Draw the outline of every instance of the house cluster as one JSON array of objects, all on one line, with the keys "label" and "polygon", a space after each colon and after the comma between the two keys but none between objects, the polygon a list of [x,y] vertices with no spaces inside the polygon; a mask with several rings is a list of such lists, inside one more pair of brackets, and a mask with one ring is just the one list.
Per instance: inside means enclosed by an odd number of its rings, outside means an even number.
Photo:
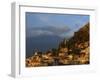
[{"label": "house cluster", "polygon": [[26,58],[26,67],[30,67],[45,66],[51,66],[66,65],[76,65],[85,64],[89,64],[90,60],[90,52],[89,37],[89,24],[88,22],[85,26],[84,24],[84,28],[83,26],[79,31],[75,32],[74,36],[68,40],[67,39],[63,39],[59,44],[58,48],[56,49],[52,49],[47,51],[43,53],[44,52],[40,52],[37,50],[33,55],[33,56]]},{"label": "house cluster", "polygon": [[[38,52],[38,51],[33,54],[34,55],[26,59],[26,67],[30,67],[45,66],[51,66],[66,65],[72,65],[85,64],[89,64],[89,43],[88,41],[83,43],[77,44],[76,42],[75,45],[75,49],[69,49],[67,45],[68,45],[68,41],[64,39],[60,44],[58,49],[54,51],[52,50],[50,50],[44,53],[40,52]],[[77,53],[73,53],[76,51],[77,51]]]}]

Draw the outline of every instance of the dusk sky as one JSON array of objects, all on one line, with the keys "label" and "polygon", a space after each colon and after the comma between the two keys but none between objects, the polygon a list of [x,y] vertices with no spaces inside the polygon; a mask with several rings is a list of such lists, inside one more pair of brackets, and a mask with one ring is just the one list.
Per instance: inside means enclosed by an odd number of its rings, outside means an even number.
[{"label": "dusk sky", "polygon": [[68,37],[73,36],[74,32],[78,30],[84,25],[89,22],[89,15],[82,15],[66,14],[58,14],[42,13],[38,13],[26,12],[26,31],[27,29],[26,37],[32,37],[44,35],[55,35],[61,37]]}]

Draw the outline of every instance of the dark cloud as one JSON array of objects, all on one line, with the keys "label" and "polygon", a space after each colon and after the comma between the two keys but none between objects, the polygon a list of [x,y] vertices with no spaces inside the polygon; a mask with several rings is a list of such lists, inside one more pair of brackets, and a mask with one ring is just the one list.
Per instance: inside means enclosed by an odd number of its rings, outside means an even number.
[{"label": "dark cloud", "polygon": [[44,27],[40,27],[28,28],[27,31],[27,37],[32,37],[44,35],[55,35],[61,37],[67,37],[68,32],[72,31],[71,30],[70,28],[66,26],[64,27],[58,27],[50,26],[46,26]]}]

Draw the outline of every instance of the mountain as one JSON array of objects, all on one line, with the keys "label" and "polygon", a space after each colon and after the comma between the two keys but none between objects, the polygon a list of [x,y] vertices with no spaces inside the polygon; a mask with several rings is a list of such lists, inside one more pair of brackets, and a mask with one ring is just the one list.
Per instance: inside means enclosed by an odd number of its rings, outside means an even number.
[{"label": "mountain", "polygon": [[82,42],[87,41],[89,41],[89,23],[88,23],[82,27],[78,32],[75,32],[74,39],[76,39],[77,40],[78,38],[78,41]]},{"label": "mountain", "polygon": [[89,43],[89,34],[90,36],[89,32],[89,28],[90,24],[88,23],[85,25],[76,32],[75,32],[73,37],[69,39],[69,48],[75,48],[75,44],[77,44],[84,43],[88,41]]},{"label": "mountain", "polygon": [[49,35],[44,35],[40,36],[32,37],[26,39],[26,57],[32,56],[32,53],[33,55],[35,51],[33,50],[37,49],[42,52],[44,52],[48,50],[53,48],[57,48],[58,46],[59,41],[63,40],[62,39],[61,37],[55,36],[51,35],[53,36]]},{"label": "mountain", "polygon": [[89,26],[90,26],[88,22],[86,25],[85,25],[76,32],[75,32],[73,37],[69,40],[72,41],[74,40],[74,42],[80,41],[79,42],[89,41]]}]

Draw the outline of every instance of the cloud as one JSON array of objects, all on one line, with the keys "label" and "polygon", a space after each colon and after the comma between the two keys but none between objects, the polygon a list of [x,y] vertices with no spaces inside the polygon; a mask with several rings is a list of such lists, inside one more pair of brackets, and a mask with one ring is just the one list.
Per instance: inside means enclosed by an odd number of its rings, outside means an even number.
[{"label": "cloud", "polygon": [[[64,26],[65,24],[66,26],[65,20],[64,22],[60,21],[60,19],[63,20],[60,18],[62,17],[54,14],[50,15],[52,14],[40,14],[35,16],[37,17],[37,18],[39,22],[42,22],[42,25],[47,25],[48,26],[49,25],[51,27],[55,26],[60,27]],[[59,20],[58,18],[59,16]]]},{"label": "cloud", "polygon": [[30,37],[34,37],[44,35],[53,35],[53,33],[49,31],[43,30],[32,30],[26,34],[28,35],[26,36]]},{"label": "cloud", "polygon": [[74,33],[75,32],[81,28],[83,24],[85,24],[88,20],[89,22],[89,16],[75,15],[68,15],[70,14],[66,15],[60,14],[61,15],[53,14],[49,14],[45,13],[47,14],[43,13],[44,14],[38,13],[39,14],[35,13],[37,14],[33,13],[35,14],[29,14],[32,16],[29,16],[29,22],[28,20],[26,28],[27,34],[26,32],[27,37],[34,37],[44,35],[53,35],[61,37],[69,37],[73,35]]},{"label": "cloud", "polygon": [[45,15],[45,16],[42,14],[38,15],[36,15],[37,18],[43,22],[48,22],[50,19],[50,15]]},{"label": "cloud", "polygon": [[38,27],[27,29],[27,37],[33,37],[45,35],[50,35],[62,37],[67,37],[69,32],[71,31],[70,28],[65,26],[66,27],[59,27],[49,26],[45,27],[47,26],[43,27]]}]

